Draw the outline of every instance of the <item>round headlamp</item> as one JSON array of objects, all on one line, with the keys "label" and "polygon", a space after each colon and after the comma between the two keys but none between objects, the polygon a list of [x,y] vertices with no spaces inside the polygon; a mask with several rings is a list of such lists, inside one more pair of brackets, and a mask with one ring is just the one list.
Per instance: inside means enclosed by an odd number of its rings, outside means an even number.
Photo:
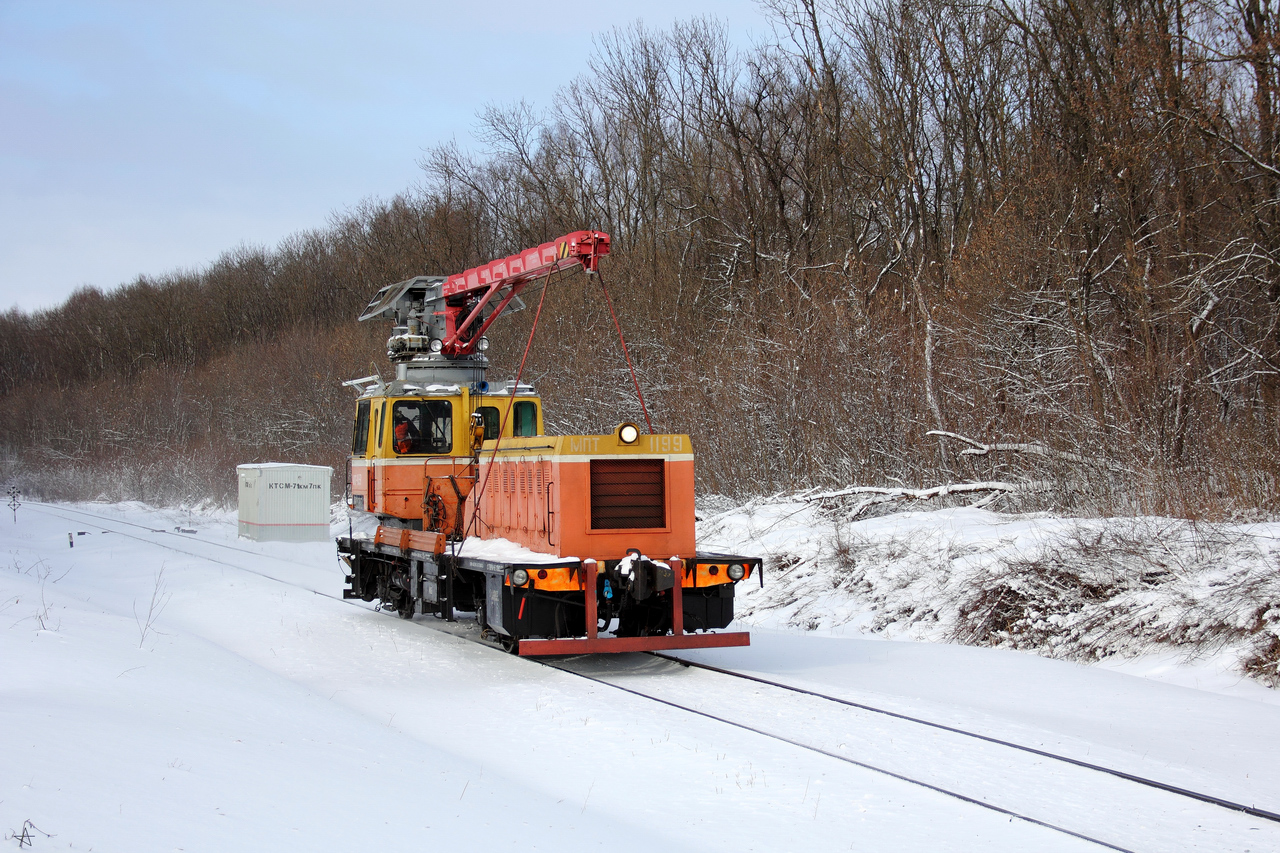
[{"label": "round headlamp", "polygon": [[523,586],[528,582],[529,578],[528,572],[523,569],[515,569],[511,575],[511,583],[515,586]]},{"label": "round headlamp", "polygon": [[732,564],[728,566],[727,573],[730,578],[735,581],[741,580],[745,575],[745,567],[741,564]]},{"label": "round headlamp", "polygon": [[475,347],[476,351],[485,352],[489,347],[489,340],[485,337],[481,336],[476,342]]},{"label": "round headlamp", "polygon": [[637,425],[630,423],[624,423],[618,427],[618,436],[619,440],[622,444],[629,445],[634,444],[638,439],[640,433]]},{"label": "round headlamp", "polygon": [[429,348],[432,353],[438,353],[442,350],[443,344],[442,340],[436,339],[432,339],[429,344]]}]

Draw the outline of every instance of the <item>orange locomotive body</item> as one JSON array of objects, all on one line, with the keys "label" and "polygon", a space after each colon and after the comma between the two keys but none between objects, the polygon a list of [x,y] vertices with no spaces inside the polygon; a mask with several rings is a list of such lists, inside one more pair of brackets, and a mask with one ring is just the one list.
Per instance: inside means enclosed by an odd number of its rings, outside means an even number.
[{"label": "orange locomotive body", "polygon": [[484,331],[529,281],[578,264],[592,272],[608,247],[607,234],[580,232],[454,277],[422,277],[383,288],[361,318],[390,317],[397,323],[388,348],[397,376],[387,382],[377,375],[348,383],[363,388],[356,407],[347,491],[350,508],[374,514],[380,523],[372,536],[339,539],[339,551],[349,568],[347,596],[380,601],[407,618],[424,611],[452,620],[456,610],[474,612],[482,632],[512,651],[527,655],[746,645],[747,633],[721,631],[732,621],[735,585],[761,571],[759,559],[697,552],[694,541],[694,453],[689,436],[643,434],[636,424],[622,423],[609,435],[545,436],[540,402],[530,386],[514,382],[492,389],[485,380]]},{"label": "orange locomotive body", "polygon": [[631,444],[623,443],[616,430],[613,435],[545,437],[507,441],[495,453],[482,455],[481,478],[491,480],[493,487],[484,491],[479,507],[484,535],[505,538],[535,551],[565,555],[589,555],[599,560],[622,559],[632,549],[648,554],[687,555],[695,553],[693,453],[688,435],[641,435]]}]

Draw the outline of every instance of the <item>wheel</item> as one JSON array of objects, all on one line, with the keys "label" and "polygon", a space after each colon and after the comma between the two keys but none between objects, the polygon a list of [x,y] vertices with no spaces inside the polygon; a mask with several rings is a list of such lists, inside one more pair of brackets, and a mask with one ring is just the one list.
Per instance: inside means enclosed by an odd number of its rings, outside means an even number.
[{"label": "wheel", "polygon": [[414,615],[416,607],[416,603],[411,595],[407,592],[401,594],[397,601],[397,614],[403,619],[412,619]]},{"label": "wheel", "polygon": [[506,634],[499,634],[499,642],[502,649],[511,654],[518,654],[519,644],[518,639]]}]

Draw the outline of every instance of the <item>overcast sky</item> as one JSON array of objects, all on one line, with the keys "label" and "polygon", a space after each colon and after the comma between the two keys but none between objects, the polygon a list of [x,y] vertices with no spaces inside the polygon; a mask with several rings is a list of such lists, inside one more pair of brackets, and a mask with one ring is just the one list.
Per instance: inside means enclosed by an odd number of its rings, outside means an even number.
[{"label": "overcast sky", "polygon": [[454,138],[469,147],[476,114],[485,104],[525,101],[548,106],[557,88],[585,69],[594,34],[641,19],[653,29],[696,14],[718,17],[742,44],[768,29],[753,0],[684,0],[495,2],[268,0],[155,0],[0,0],[0,310],[52,308],[83,284],[108,290],[143,275],[200,268],[240,243],[271,246],[290,233],[326,225],[330,216],[370,197],[388,197],[417,183],[423,149]]}]

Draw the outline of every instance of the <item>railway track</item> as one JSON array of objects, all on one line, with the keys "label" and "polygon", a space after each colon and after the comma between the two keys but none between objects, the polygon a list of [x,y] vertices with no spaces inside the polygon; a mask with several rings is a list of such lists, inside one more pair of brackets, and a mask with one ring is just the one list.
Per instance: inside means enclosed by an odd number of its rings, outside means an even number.
[{"label": "railway track", "polygon": [[1136,853],[1132,849],[997,805],[952,789],[847,756],[825,748],[688,705],[624,686],[550,661],[539,660],[539,664],[636,696],[803,749],[867,770],[942,794],[948,797],[1091,843],[1104,848],[1125,853]]},{"label": "railway track", "polygon": [[1101,773],[1155,789],[1280,824],[1280,813],[1238,803],[1219,797],[1194,791],[1160,781],[1036,748],[857,702],[756,676],[685,659],[659,652],[649,652],[650,655],[687,667],[700,669],[806,696],[810,696],[848,707],[932,728]]},{"label": "railway track", "polygon": [[[902,724],[929,729],[989,746],[1132,784],[1192,802],[1279,824],[1279,813],[1044,750],[761,677],[656,652],[649,655],[681,669],[694,669],[867,714],[876,715]],[[949,785],[841,753],[832,748],[769,729],[764,725],[739,719],[680,700],[622,684],[574,665],[599,658],[586,657],[528,661],[632,695],[895,779],[1110,850],[1135,853],[1136,849],[988,800],[985,795],[967,793],[955,785]],[[203,539],[193,540],[184,534],[69,507],[28,502],[30,509],[77,523],[69,514],[91,520],[82,524],[250,574],[366,610],[366,606],[317,589],[200,552],[207,547],[296,566],[295,562],[258,551]],[[437,630],[427,622],[417,622],[420,627]],[[132,528],[135,533],[103,525]],[[497,650],[497,646],[467,637]],[[459,637],[459,631],[441,631]],[[156,541],[156,535],[173,541]],[[200,543],[193,548],[186,543]]]},{"label": "railway track", "polygon": [[[814,701],[888,719],[894,726],[867,736],[868,741],[847,753],[836,739],[813,733],[811,707],[756,714],[741,708],[726,714],[723,703],[708,707],[700,695],[710,684],[680,693],[663,689],[671,680],[649,678],[653,671],[631,676],[619,672],[600,674],[609,665],[587,657],[542,663],[605,686],[816,753],[1112,850],[1230,849],[1210,842],[1196,845],[1191,834],[1213,820],[1213,813],[1231,812],[1272,823],[1280,823],[1276,813],[1106,767],[830,695],[663,654],[653,654],[674,666],[686,667]],[[1142,843],[1142,832],[1130,832],[1128,839],[1083,828],[1099,824],[1120,825],[1126,812],[1137,811],[1136,821],[1162,822],[1157,810],[1186,829],[1186,845]],[[903,727],[936,732],[940,738],[974,740],[984,748],[980,758],[963,751],[959,753],[967,768],[951,773],[944,772],[957,755],[954,746],[904,736]],[[1235,837],[1248,840],[1234,849],[1253,850],[1270,849],[1260,836],[1249,836],[1250,827]],[[1061,804],[1046,805],[1044,796],[1034,787],[1061,790]],[[1135,796],[1124,789],[1135,784],[1151,792],[1148,797]],[[849,729],[867,727],[866,717],[845,721]],[[875,749],[898,738],[907,743],[901,748]],[[1000,757],[1001,752],[1027,758],[1021,762]],[[786,719],[781,731],[774,727],[773,719]],[[776,702],[765,702],[763,708],[782,708]],[[722,688],[709,693],[722,696],[730,692]],[[928,757],[921,767],[920,754],[927,750]]]}]

